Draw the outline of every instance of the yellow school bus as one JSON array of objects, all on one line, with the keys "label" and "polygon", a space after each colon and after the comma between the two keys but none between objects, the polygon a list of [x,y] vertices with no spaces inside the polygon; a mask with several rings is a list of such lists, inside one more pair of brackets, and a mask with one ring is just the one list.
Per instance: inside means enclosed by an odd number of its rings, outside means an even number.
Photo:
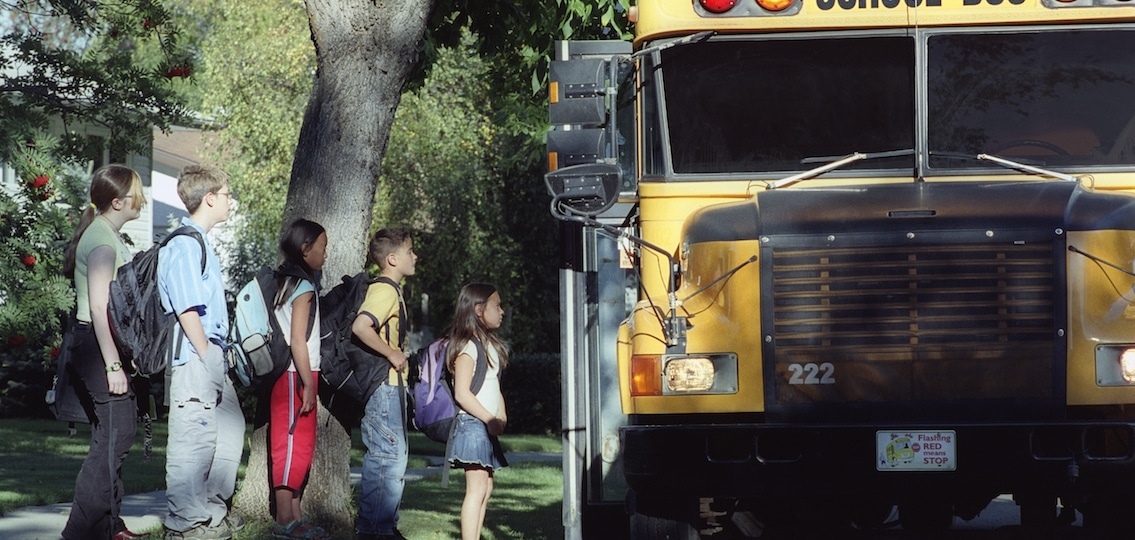
[{"label": "yellow school bus", "polygon": [[626,13],[634,24],[634,41],[560,42],[551,70],[547,181],[553,216],[564,221],[561,295],[565,449],[564,519],[568,538],[593,537],[621,520],[632,538],[749,538],[780,522],[932,530],[975,517],[994,497],[1010,493],[1021,508],[1021,526],[1048,530],[1075,517],[1101,535],[1135,528],[1135,307],[1135,91],[1135,0],[641,0]]}]

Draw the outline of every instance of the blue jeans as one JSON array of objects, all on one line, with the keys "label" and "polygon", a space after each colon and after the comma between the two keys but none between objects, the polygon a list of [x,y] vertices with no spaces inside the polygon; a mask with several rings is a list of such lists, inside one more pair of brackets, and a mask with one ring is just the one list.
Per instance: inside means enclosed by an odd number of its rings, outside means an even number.
[{"label": "blue jeans", "polygon": [[359,490],[359,514],[355,532],[362,534],[392,534],[397,525],[399,508],[403,493],[405,472],[407,467],[408,453],[405,430],[405,412],[403,408],[405,387],[382,384],[373,393],[367,403],[362,421],[362,438],[367,450],[364,458]]},{"label": "blue jeans", "polygon": [[235,390],[227,374],[227,367],[220,347],[211,344],[202,358],[188,352],[190,359],[186,364],[173,367],[169,391],[170,407],[168,418],[169,442],[167,448],[166,481],[169,513],[164,520],[165,527],[177,531],[185,531],[201,525],[219,525],[228,513],[227,502],[234,494],[236,477],[243,450],[245,422]]}]

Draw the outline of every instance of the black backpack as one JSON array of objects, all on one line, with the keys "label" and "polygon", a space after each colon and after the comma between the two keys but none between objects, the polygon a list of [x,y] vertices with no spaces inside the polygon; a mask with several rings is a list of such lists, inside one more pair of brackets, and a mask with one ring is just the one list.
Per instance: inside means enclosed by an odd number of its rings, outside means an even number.
[{"label": "black backpack", "polygon": [[173,353],[169,344],[172,331],[178,320],[174,314],[166,314],[161,303],[158,287],[158,274],[159,250],[176,236],[184,235],[194,237],[201,246],[201,272],[204,273],[206,264],[205,243],[199,232],[191,226],[182,226],[169,234],[159,244],[139,253],[117,270],[116,279],[111,282],[109,292],[108,315],[113,336],[121,356],[126,359],[132,359],[139,375],[147,377],[165,370]]},{"label": "black backpack", "polygon": [[[391,365],[356,339],[353,333],[352,326],[371,283],[382,282],[398,289],[398,285],[387,277],[372,279],[364,272],[352,276],[343,276],[342,281],[320,299],[321,329],[320,386],[326,398],[326,406],[333,414],[352,423],[377,387],[385,381]],[[403,304],[400,300],[400,335],[397,343],[401,344],[405,331],[405,315],[402,311]],[[344,397],[352,403],[335,400],[340,396]]]},{"label": "black backpack", "polygon": [[56,420],[71,422],[94,423],[91,414],[94,410],[94,404],[81,378],[76,371],[72,360],[74,350],[76,346],[72,327],[74,315],[72,310],[72,314],[65,323],[65,328],[56,363],[56,373],[51,387],[45,396],[45,400]]}]

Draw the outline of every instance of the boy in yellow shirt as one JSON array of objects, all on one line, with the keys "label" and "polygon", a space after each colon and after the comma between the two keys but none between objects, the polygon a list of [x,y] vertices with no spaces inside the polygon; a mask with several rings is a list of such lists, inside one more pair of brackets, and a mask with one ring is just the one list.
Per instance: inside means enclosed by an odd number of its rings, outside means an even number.
[{"label": "boy in yellow shirt", "polygon": [[402,348],[408,322],[401,289],[398,285],[404,277],[414,275],[417,258],[408,229],[390,228],[377,231],[370,242],[369,255],[379,266],[381,277],[369,286],[352,328],[354,335],[375,354],[375,361],[388,364],[389,371],[385,381],[376,388],[366,402],[362,424],[363,441],[367,448],[359,489],[359,514],[356,526],[357,538],[361,540],[390,539],[404,539],[397,529],[398,513],[404,487],[404,476],[407,465],[408,449],[406,438],[406,380],[408,359]]}]

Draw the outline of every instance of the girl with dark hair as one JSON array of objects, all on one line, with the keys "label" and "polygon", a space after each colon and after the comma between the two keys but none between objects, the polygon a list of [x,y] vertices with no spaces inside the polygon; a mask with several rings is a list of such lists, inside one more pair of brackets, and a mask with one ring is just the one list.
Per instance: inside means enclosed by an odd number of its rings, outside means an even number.
[{"label": "girl with dark hair", "polygon": [[324,530],[306,521],[301,510],[301,494],[312,464],[315,441],[318,395],[317,381],[320,362],[320,329],[318,311],[318,298],[322,268],[326,259],[328,237],[322,225],[305,219],[298,219],[289,225],[281,238],[279,246],[284,261],[277,270],[278,292],[273,301],[274,311],[288,345],[292,359],[289,369],[271,386],[269,432],[271,483],[276,505],[273,538],[289,539],[293,538],[312,539],[329,538]]},{"label": "girl with dark hair", "polygon": [[[489,499],[492,493],[494,471],[507,465],[502,448],[497,437],[502,434],[507,421],[506,409],[499,379],[500,372],[508,363],[507,349],[496,333],[503,321],[504,312],[500,295],[495,287],[489,284],[471,283],[463,287],[457,300],[446,355],[446,366],[453,375],[454,397],[460,407],[450,452],[447,458],[454,467],[464,469],[466,488],[460,515],[461,536],[463,540],[480,539]],[[477,347],[475,342],[479,342],[485,351],[488,371],[480,390],[475,393],[471,389],[476,367]]]},{"label": "girl with dark hair", "polygon": [[139,217],[145,202],[139,173],[122,165],[108,165],[93,172],[90,188],[90,204],[84,209],[64,260],[64,273],[74,280],[76,292],[76,313],[72,325],[71,356],[81,388],[77,391],[89,393],[93,405],[90,449],[76,479],[75,498],[62,536],[67,540],[105,539],[124,540],[143,537],[128,530],[120,515],[123,487],[121,467],[133,443],[136,430],[137,409],[129,375],[132,366],[123,363],[113,339],[107,313],[110,285],[118,268],[130,260],[131,255],[119,233],[125,223]]}]

